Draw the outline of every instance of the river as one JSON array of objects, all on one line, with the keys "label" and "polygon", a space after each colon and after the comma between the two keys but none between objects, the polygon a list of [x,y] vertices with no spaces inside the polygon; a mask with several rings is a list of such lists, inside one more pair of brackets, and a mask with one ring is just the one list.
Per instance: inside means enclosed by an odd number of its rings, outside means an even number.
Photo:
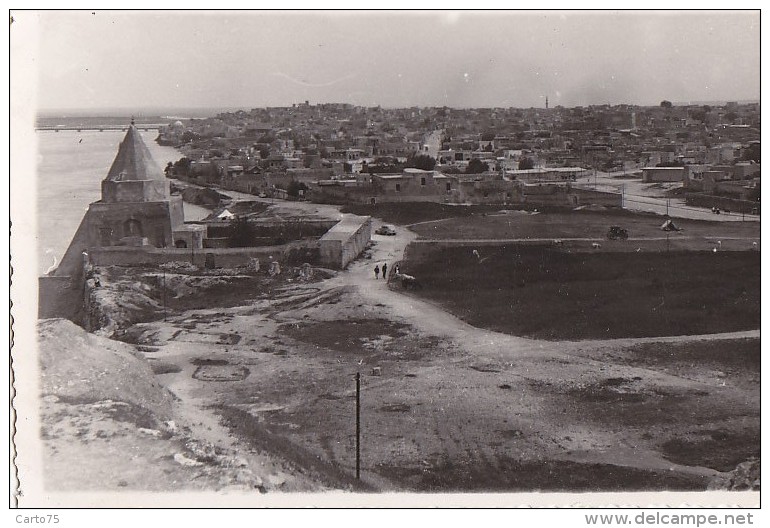
[{"label": "river", "polygon": [[[126,133],[122,131],[59,131],[37,131],[36,136],[38,141],[37,170],[37,201],[38,219],[37,232],[38,274],[44,274],[55,261],[60,262],[89,204],[100,199],[101,191],[101,181],[105,178],[116,155],[121,141]],[[158,145],[154,140],[158,131],[151,130],[139,132],[161,170],[168,162],[177,160],[183,155],[175,148]],[[199,206],[184,203],[185,220],[199,220],[211,212]]]}]

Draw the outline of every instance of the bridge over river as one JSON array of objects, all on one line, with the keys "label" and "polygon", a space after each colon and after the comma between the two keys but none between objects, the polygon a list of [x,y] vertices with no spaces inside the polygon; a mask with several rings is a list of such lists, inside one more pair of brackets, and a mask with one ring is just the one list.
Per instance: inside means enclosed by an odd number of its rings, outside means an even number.
[{"label": "bridge over river", "polygon": [[[130,125],[46,125],[34,127],[36,131],[52,131],[56,132],[63,131],[104,131],[126,131]],[[135,128],[145,131],[152,130],[157,130],[167,125],[167,123],[144,123],[140,124],[134,124]]]}]

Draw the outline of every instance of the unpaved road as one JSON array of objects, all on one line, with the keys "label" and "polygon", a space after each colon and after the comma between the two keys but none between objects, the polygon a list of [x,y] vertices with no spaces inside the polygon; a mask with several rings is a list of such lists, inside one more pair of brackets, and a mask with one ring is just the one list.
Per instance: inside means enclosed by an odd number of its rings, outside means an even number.
[{"label": "unpaved road", "polygon": [[[688,206],[683,198],[670,198],[665,195],[666,190],[676,187],[681,187],[681,183],[677,184],[665,184],[645,183],[638,179],[624,179],[615,177],[610,173],[599,172],[594,178],[593,174],[574,185],[591,190],[596,189],[610,192],[623,194],[623,208],[630,210],[666,214],[674,218],[684,218],[722,222],[741,221],[760,222],[760,215],[755,215],[732,213],[713,214],[708,208]],[[624,173],[615,173],[616,177]]]}]

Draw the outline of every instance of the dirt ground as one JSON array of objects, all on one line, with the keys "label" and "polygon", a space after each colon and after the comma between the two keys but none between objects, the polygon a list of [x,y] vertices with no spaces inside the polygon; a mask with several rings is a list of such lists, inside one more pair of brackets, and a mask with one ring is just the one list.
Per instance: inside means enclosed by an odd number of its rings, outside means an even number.
[{"label": "dirt ground", "polygon": [[169,364],[145,361],[142,355],[152,352],[152,347],[136,348],[130,345],[91,334],[66,320],[53,319],[40,321],[41,410],[45,490],[74,492],[95,491],[104,492],[143,491],[169,492],[190,491],[234,491],[258,493],[277,491],[319,491],[324,489],[316,481],[297,473],[281,459],[257,450],[234,445],[229,433],[216,420],[200,414],[190,415],[173,393],[169,392],[152,373],[174,370]]},{"label": "dirt ground", "polygon": [[[142,357],[143,376],[153,380],[154,403],[130,401],[123,411],[123,393],[94,393],[85,385],[75,399],[56,382],[45,386],[43,434],[55,472],[50,486],[60,489],[89,485],[111,489],[175,490],[180,484],[199,490],[254,489],[269,492],[338,489],[354,491],[545,491],[758,489],[760,370],[759,330],[695,336],[554,341],[526,338],[471,326],[431,301],[408,295],[374,278],[373,267],[387,262],[391,271],[418,234],[398,225],[396,237],[373,236],[373,247],[345,271],[334,274],[319,272],[309,281],[285,274],[278,282],[242,273],[231,286],[212,277],[198,300],[193,287],[168,302],[166,317],[134,323],[114,335],[126,344],[100,337],[91,352],[114,346]],[[355,373],[361,373],[362,480],[355,480]],[[139,312],[158,304],[157,278],[137,277],[136,283],[147,283]],[[70,465],[83,466],[87,479],[74,480]],[[65,369],[53,379],[90,378]],[[59,368],[80,363],[50,361]],[[65,350],[80,350],[76,343],[64,343]],[[237,287],[234,299],[223,293]],[[112,429],[100,433],[102,420]]]},{"label": "dirt ground", "polygon": [[[325,486],[356,491],[483,491],[697,490],[730,485],[731,472],[739,463],[756,460],[759,442],[759,332],[693,337],[564,342],[531,340],[472,327],[430,303],[389,289],[383,280],[374,280],[373,265],[396,261],[413,235],[400,229],[398,237],[377,237],[370,259],[362,259],[337,276],[323,281],[288,285],[271,299],[257,299],[241,306],[174,312],[166,320],[138,324],[131,330],[150,364],[161,365],[156,378],[176,396],[187,414],[219,423],[242,449],[273,453]],[[362,373],[362,482],[355,482],[355,372]],[[221,335],[239,336],[223,343]]]}]

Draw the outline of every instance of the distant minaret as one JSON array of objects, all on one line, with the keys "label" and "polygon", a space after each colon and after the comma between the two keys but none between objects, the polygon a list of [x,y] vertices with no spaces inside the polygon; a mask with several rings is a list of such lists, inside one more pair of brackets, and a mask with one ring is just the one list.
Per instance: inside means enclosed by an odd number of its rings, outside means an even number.
[{"label": "distant minaret", "polygon": [[546,96],[545,104],[545,108],[548,109],[549,107],[549,103],[548,96]]}]

